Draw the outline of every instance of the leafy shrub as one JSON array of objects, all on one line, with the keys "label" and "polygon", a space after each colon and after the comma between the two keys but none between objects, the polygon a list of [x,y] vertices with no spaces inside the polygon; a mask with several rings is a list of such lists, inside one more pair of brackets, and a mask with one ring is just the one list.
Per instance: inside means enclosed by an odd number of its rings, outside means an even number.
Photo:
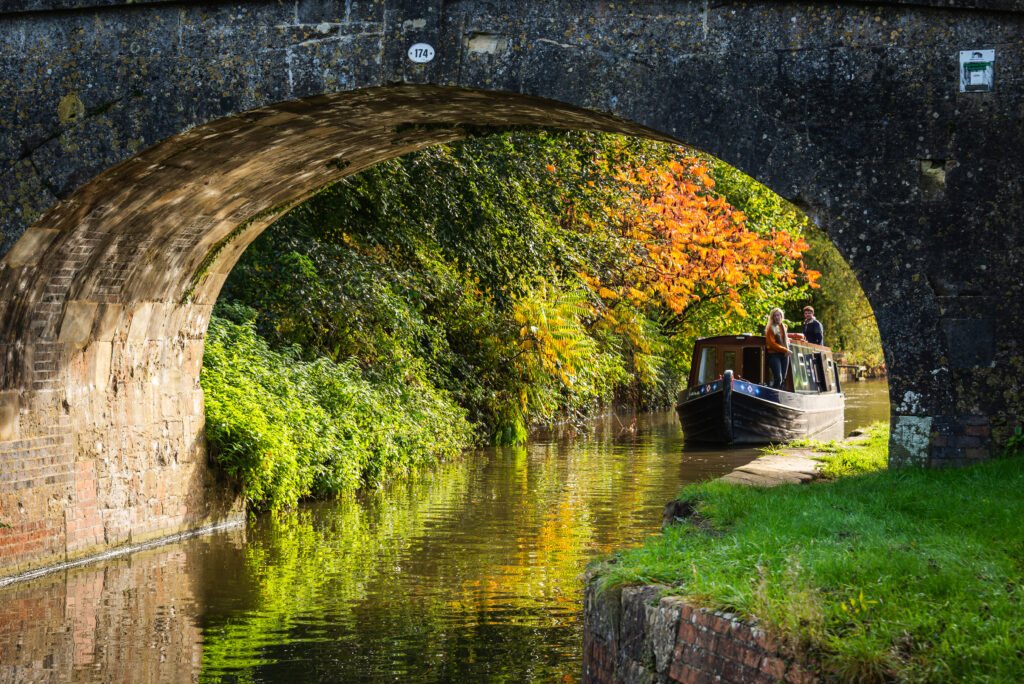
[{"label": "leafy shrub", "polygon": [[1018,425],[1007,440],[1006,444],[1001,453],[1002,457],[1024,456],[1024,432]]},{"label": "leafy shrub", "polygon": [[454,456],[469,444],[470,428],[463,412],[447,394],[423,379],[415,364],[403,369],[404,374],[367,381],[354,360],[336,363],[328,359],[301,360],[297,349],[271,350],[239,308],[231,312],[239,324],[215,316],[211,317],[201,378],[206,404],[208,437],[214,457],[224,470],[242,484],[249,505],[255,508],[279,508],[293,506],[300,498],[333,496],[366,485],[375,485],[396,474],[408,472],[423,464]]}]

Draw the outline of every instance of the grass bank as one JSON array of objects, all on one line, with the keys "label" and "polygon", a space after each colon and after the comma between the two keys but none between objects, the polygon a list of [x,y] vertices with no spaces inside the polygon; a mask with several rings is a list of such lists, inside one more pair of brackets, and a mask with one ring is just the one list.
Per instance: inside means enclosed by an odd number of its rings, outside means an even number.
[{"label": "grass bank", "polygon": [[696,503],[697,517],[649,539],[644,546],[620,553],[602,576],[604,584],[666,583],[698,605],[732,612],[759,622],[788,648],[831,676],[847,681],[929,681],[1020,682],[1024,668],[1024,457],[1005,458],[960,470],[885,470],[887,429],[876,425],[862,446],[823,445],[822,458],[827,481],[762,490],[713,481],[688,486],[679,497]]}]

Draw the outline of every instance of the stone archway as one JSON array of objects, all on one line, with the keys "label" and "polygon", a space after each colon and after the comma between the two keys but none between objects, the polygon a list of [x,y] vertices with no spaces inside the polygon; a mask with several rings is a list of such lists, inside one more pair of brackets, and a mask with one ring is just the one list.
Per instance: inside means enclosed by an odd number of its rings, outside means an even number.
[{"label": "stone archway", "polygon": [[21,236],[4,259],[8,301],[7,331],[21,339],[5,348],[9,381],[22,387],[2,394],[8,412],[7,437],[44,475],[13,497],[43,532],[21,552],[55,558],[153,538],[237,515],[237,497],[205,467],[203,394],[198,382],[208,317],[225,278],[247,245],[281,214],[330,182],[395,156],[492,128],[558,126],[662,137],[640,126],[577,108],[526,96],[430,86],[398,86],[357,91],[290,102],[223,119],[173,137],[107,171],[50,210]]},{"label": "stone archway", "polygon": [[[424,11],[413,3],[255,2],[204,8],[164,1],[134,8],[114,0],[26,0],[0,14],[5,33],[3,71],[17,96],[0,108],[5,133],[0,138],[0,217],[5,255],[0,262],[0,473],[0,555],[0,573],[6,574],[193,527],[232,514],[230,499],[206,469],[198,374],[209,307],[240,252],[279,212],[336,178],[396,155],[462,136],[479,126],[551,125],[644,135],[691,144],[733,164],[804,207],[821,224],[864,283],[886,347],[893,401],[893,462],[941,465],[987,457],[1024,402],[1019,264],[1024,248],[1015,230],[1024,214],[1018,186],[1024,161],[1003,151],[1024,148],[1020,92],[1008,74],[1003,90],[984,94],[958,92],[955,57],[959,48],[994,43],[1008,61],[1021,58],[1022,13],[980,1],[963,10],[883,2],[871,12],[857,3],[675,3],[618,9],[595,0],[574,9],[509,3],[443,2]],[[416,41],[436,45],[437,57],[425,65],[409,61],[405,51]]]}]

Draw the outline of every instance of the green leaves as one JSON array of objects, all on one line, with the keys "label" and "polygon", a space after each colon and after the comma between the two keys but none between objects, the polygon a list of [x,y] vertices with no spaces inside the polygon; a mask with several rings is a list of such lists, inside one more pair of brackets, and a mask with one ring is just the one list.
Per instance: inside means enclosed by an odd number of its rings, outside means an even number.
[{"label": "green leaves", "polygon": [[323,357],[303,362],[294,350],[274,351],[255,332],[251,323],[235,324],[214,316],[210,322],[201,380],[206,399],[207,433],[212,453],[225,472],[239,481],[252,508],[286,508],[307,497],[327,497],[379,482],[432,461],[452,457],[466,447],[470,428],[463,413],[447,394],[413,373],[385,380],[368,381],[353,360],[339,364]]},{"label": "green leaves", "polygon": [[537,423],[589,415],[619,399],[647,406],[671,404],[688,367],[695,336],[756,330],[770,308],[806,298],[806,282],[794,283],[806,221],[795,209],[751,179],[715,160],[694,159],[691,151],[651,141],[584,132],[514,131],[431,148],[375,166],[326,188],[276,222],[250,246],[225,285],[217,311],[242,324],[248,320],[273,349],[287,350],[287,366],[326,357],[387,392],[406,387],[411,377],[443,392],[464,409],[479,438],[516,443]]}]

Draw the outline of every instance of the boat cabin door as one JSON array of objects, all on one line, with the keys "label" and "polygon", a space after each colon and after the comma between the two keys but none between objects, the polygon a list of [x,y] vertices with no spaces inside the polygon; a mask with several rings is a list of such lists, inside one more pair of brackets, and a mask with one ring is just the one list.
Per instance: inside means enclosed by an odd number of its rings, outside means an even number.
[{"label": "boat cabin door", "polygon": [[829,377],[825,371],[822,352],[813,354],[814,376],[816,378],[819,392],[826,392],[830,390],[829,383]]},{"label": "boat cabin door", "polygon": [[744,380],[757,384],[764,384],[763,361],[762,351],[760,347],[744,347],[742,351],[742,370],[741,374]]}]

